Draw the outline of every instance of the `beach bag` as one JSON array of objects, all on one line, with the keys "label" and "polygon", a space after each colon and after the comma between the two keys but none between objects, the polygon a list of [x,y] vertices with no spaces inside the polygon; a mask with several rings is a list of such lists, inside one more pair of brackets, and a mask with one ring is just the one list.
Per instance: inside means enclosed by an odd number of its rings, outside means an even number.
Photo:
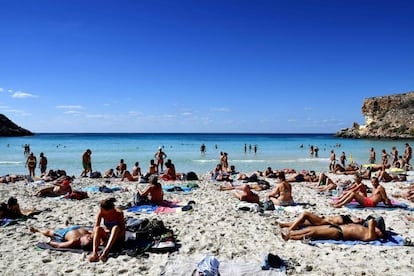
[{"label": "beach bag", "polygon": [[195,172],[191,171],[187,173],[186,178],[186,179],[191,181],[192,180],[199,180],[197,174]]},{"label": "beach bag", "polygon": [[151,247],[150,251],[154,253],[161,253],[172,252],[176,250],[177,248],[173,231],[171,230],[167,230],[166,233],[158,237],[155,237],[154,240],[153,244]]},{"label": "beach bag", "polygon": [[140,196],[140,194],[138,193],[134,193],[134,197],[133,200],[134,206],[138,206],[143,205],[151,204],[148,198],[146,197]]},{"label": "beach bag", "polygon": [[145,218],[135,218],[130,217],[126,218],[126,230],[127,230],[131,232],[137,232],[143,229],[148,225],[149,221],[149,219]]},{"label": "beach bag", "polygon": [[264,211],[271,210],[275,210],[275,208],[274,204],[270,199],[269,201],[265,201],[263,204],[263,209]]},{"label": "beach bag", "polygon": [[94,171],[96,172],[91,172],[90,177],[91,178],[101,178],[102,176],[100,172],[98,171]]}]

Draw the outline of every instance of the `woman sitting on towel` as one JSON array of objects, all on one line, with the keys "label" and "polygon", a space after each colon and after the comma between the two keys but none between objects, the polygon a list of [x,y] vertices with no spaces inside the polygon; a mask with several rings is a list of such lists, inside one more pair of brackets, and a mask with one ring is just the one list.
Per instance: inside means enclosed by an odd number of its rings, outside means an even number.
[{"label": "woman sitting on towel", "polygon": [[141,202],[142,201],[147,201],[148,203],[157,204],[161,204],[163,201],[163,192],[161,184],[158,181],[158,177],[154,175],[150,177],[150,183],[148,187],[143,191],[141,191],[138,187],[137,190],[137,194],[139,197]]},{"label": "woman sitting on towel", "polygon": [[266,201],[270,200],[272,201],[274,205],[283,206],[289,206],[294,205],[294,202],[292,196],[292,187],[290,183],[286,181],[285,174],[284,172],[279,172],[278,177],[279,182],[275,189],[273,191],[266,195]]},{"label": "woman sitting on towel", "polygon": [[[114,203],[116,198],[110,198],[101,201],[100,206],[100,210],[97,216],[95,225],[93,233],[93,250],[92,254],[89,258],[89,262],[95,262],[99,260],[105,262],[110,251],[115,245],[122,245],[125,239],[126,227],[124,218],[123,211],[115,207]],[[102,255],[98,255],[99,246],[104,242],[105,247],[101,254]],[[100,226],[102,221],[103,221],[104,226]]]}]

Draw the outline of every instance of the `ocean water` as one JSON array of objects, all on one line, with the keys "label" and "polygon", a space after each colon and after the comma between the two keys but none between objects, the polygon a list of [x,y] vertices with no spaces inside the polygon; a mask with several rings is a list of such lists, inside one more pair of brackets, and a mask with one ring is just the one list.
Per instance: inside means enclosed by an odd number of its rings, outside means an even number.
[{"label": "ocean water", "polygon": [[[88,148],[92,150],[92,169],[103,172],[109,168],[115,168],[121,157],[131,169],[137,160],[143,172],[147,172],[150,159],[153,159],[158,147],[162,146],[169,159],[174,162],[177,172],[184,172],[193,171],[200,174],[211,171],[218,162],[220,151],[227,152],[230,165],[235,165],[237,170],[243,172],[250,172],[258,170],[263,170],[269,166],[275,169],[292,168],[296,170],[309,169],[320,171],[327,171],[329,162],[330,150],[334,148],[337,158],[345,151],[348,161],[352,155],[352,161],[362,164],[367,163],[371,146],[375,148],[379,161],[382,148],[391,153],[391,147],[396,146],[399,152],[403,154],[406,142],[414,144],[414,140],[368,140],[336,138],[331,134],[189,134],[153,134],[119,133],[85,134],[63,133],[59,134],[42,133],[29,137],[0,137],[0,175],[11,174],[28,174],[25,164],[26,160],[23,146],[28,143],[32,152],[38,157],[42,151],[48,159],[48,169],[64,169],[68,174],[78,176],[82,171],[82,165],[81,160],[83,152]],[[319,150],[319,157],[311,157],[309,153],[310,145],[317,146]],[[200,152],[200,146],[203,142],[206,146],[207,151],[203,156]],[[257,145],[257,153],[253,151],[254,145]],[[246,153],[244,149],[245,143],[247,147]],[[252,150],[248,150],[251,144]],[[40,173],[37,168],[36,174]]]}]

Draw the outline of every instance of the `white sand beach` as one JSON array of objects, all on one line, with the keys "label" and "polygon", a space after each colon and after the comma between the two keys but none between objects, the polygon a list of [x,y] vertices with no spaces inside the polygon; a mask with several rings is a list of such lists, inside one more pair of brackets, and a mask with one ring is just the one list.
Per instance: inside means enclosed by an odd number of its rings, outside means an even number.
[{"label": "white sand beach", "polygon": [[[167,227],[172,229],[177,236],[178,251],[170,253],[148,253],[148,257],[133,257],[126,255],[110,258],[105,262],[89,263],[86,254],[35,249],[35,245],[40,241],[48,241],[48,238],[29,232],[29,227],[52,228],[63,226],[66,220],[71,216],[73,224],[93,226],[97,214],[99,201],[110,196],[117,199],[116,205],[124,205],[132,201],[134,189],[138,186],[143,187],[147,184],[139,184],[135,182],[121,182],[117,179],[111,179],[107,187],[120,187],[128,190],[111,193],[88,192],[90,198],[82,200],[39,198],[32,195],[43,186],[21,182],[10,184],[0,184],[0,201],[5,202],[11,195],[18,199],[21,209],[52,210],[42,212],[31,219],[12,225],[0,228],[0,271],[2,275],[159,275],[166,270],[166,275],[183,275],[190,262],[195,264],[207,254],[213,254],[221,263],[230,262],[242,264],[256,264],[259,269],[264,255],[268,253],[276,254],[287,262],[287,275],[411,275],[414,270],[414,246],[388,246],[329,244],[310,245],[299,241],[285,241],[281,238],[280,229],[276,220],[291,221],[299,215],[300,208],[289,211],[268,211],[263,214],[238,210],[234,207],[240,202],[232,196],[232,191],[217,191],[218,183],[210,180],[208,175],[204,175],[198,183],[200,187],[188,193],[165,193],[165,199],[178,200],[184,205],[191,200],[196,202],[194,210],[190,212],[181,212],[169,214],[149,214],[124,212],[125,216],[155,218],[161,219]],[[383,216],[388,230],[392,230],[403,237],[414,238],[414,223],[407,220],[405,216],[414,216],[413,212],[406,209],[361,208],[355,209],[344,207],[336,209],[330,206],[331,197],[326,195],[318,195],[314,189],[306,187],[305,183],[293,183],[293,197],[297,203],[310,203],[301,209],[322,215],[341,214],[348,214],[365,218],[369,215]],[[76,178],[72,186],[76,190],[82,187],[101,186],[105,184],[105,179]],[[407,186],[409,182],[382,183],[390,197],[393,193],[402,193],[399,186]],[[178,264],[183,263],[182,271],[174,270],[174,274],[166,265],[172,262]],[[341,176],[329,174],[332,179],[352,179],[352,176]],[[394,199],[413,208],[414,204],[403,199]],[[261,191],[259,197],[263,200],[267,191]],[[274,186],[276,179],[267,179]],[[370,188],[370,181],[364,180]],[[174,185],[181,185],[178,180]]]}]

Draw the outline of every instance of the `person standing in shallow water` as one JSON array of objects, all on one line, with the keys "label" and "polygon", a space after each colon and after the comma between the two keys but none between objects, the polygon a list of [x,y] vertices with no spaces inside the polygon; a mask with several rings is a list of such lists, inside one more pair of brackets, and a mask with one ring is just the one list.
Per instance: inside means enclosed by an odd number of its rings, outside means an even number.
[{"label": "person standing in shallow water", "polygon": [[92,151],[89,149],[88,149],[83,153],[82,157],[82,161],[83,171],[81,174],[81,177],[86,177],[88,173],[90,173],[92,172],[91,157]]},{"label": "person standing in shallow water", "polygon": [[[159,172],[163,172],[164,161],[167,157],[166,153],[162,151],[164,150],[160,146],[158,150],[154,155],[155,160],[157,160],[157,171]],[[161,167],[161,170],[158,168]]]},{"label": "person standing in shallow water", "polygon": [[36,176],[35,175],[35,170],[37,162],[37,160],[32,151],[28,157],[25,165],[28,169],[29,171],[29,175],[32,177]]},{"label": "person standing in shallow water", "polygon": [[204,143],[200,146],[200,151],[203,156],[206,152],[206,147]]},{"label": "person standing in shallow water", "polygon": [[46,174],[47,164],[47,158],[45,157],[43,152],[41,152],[40,155],[39,166],[41,174],[41,176],[45,175]]}]

